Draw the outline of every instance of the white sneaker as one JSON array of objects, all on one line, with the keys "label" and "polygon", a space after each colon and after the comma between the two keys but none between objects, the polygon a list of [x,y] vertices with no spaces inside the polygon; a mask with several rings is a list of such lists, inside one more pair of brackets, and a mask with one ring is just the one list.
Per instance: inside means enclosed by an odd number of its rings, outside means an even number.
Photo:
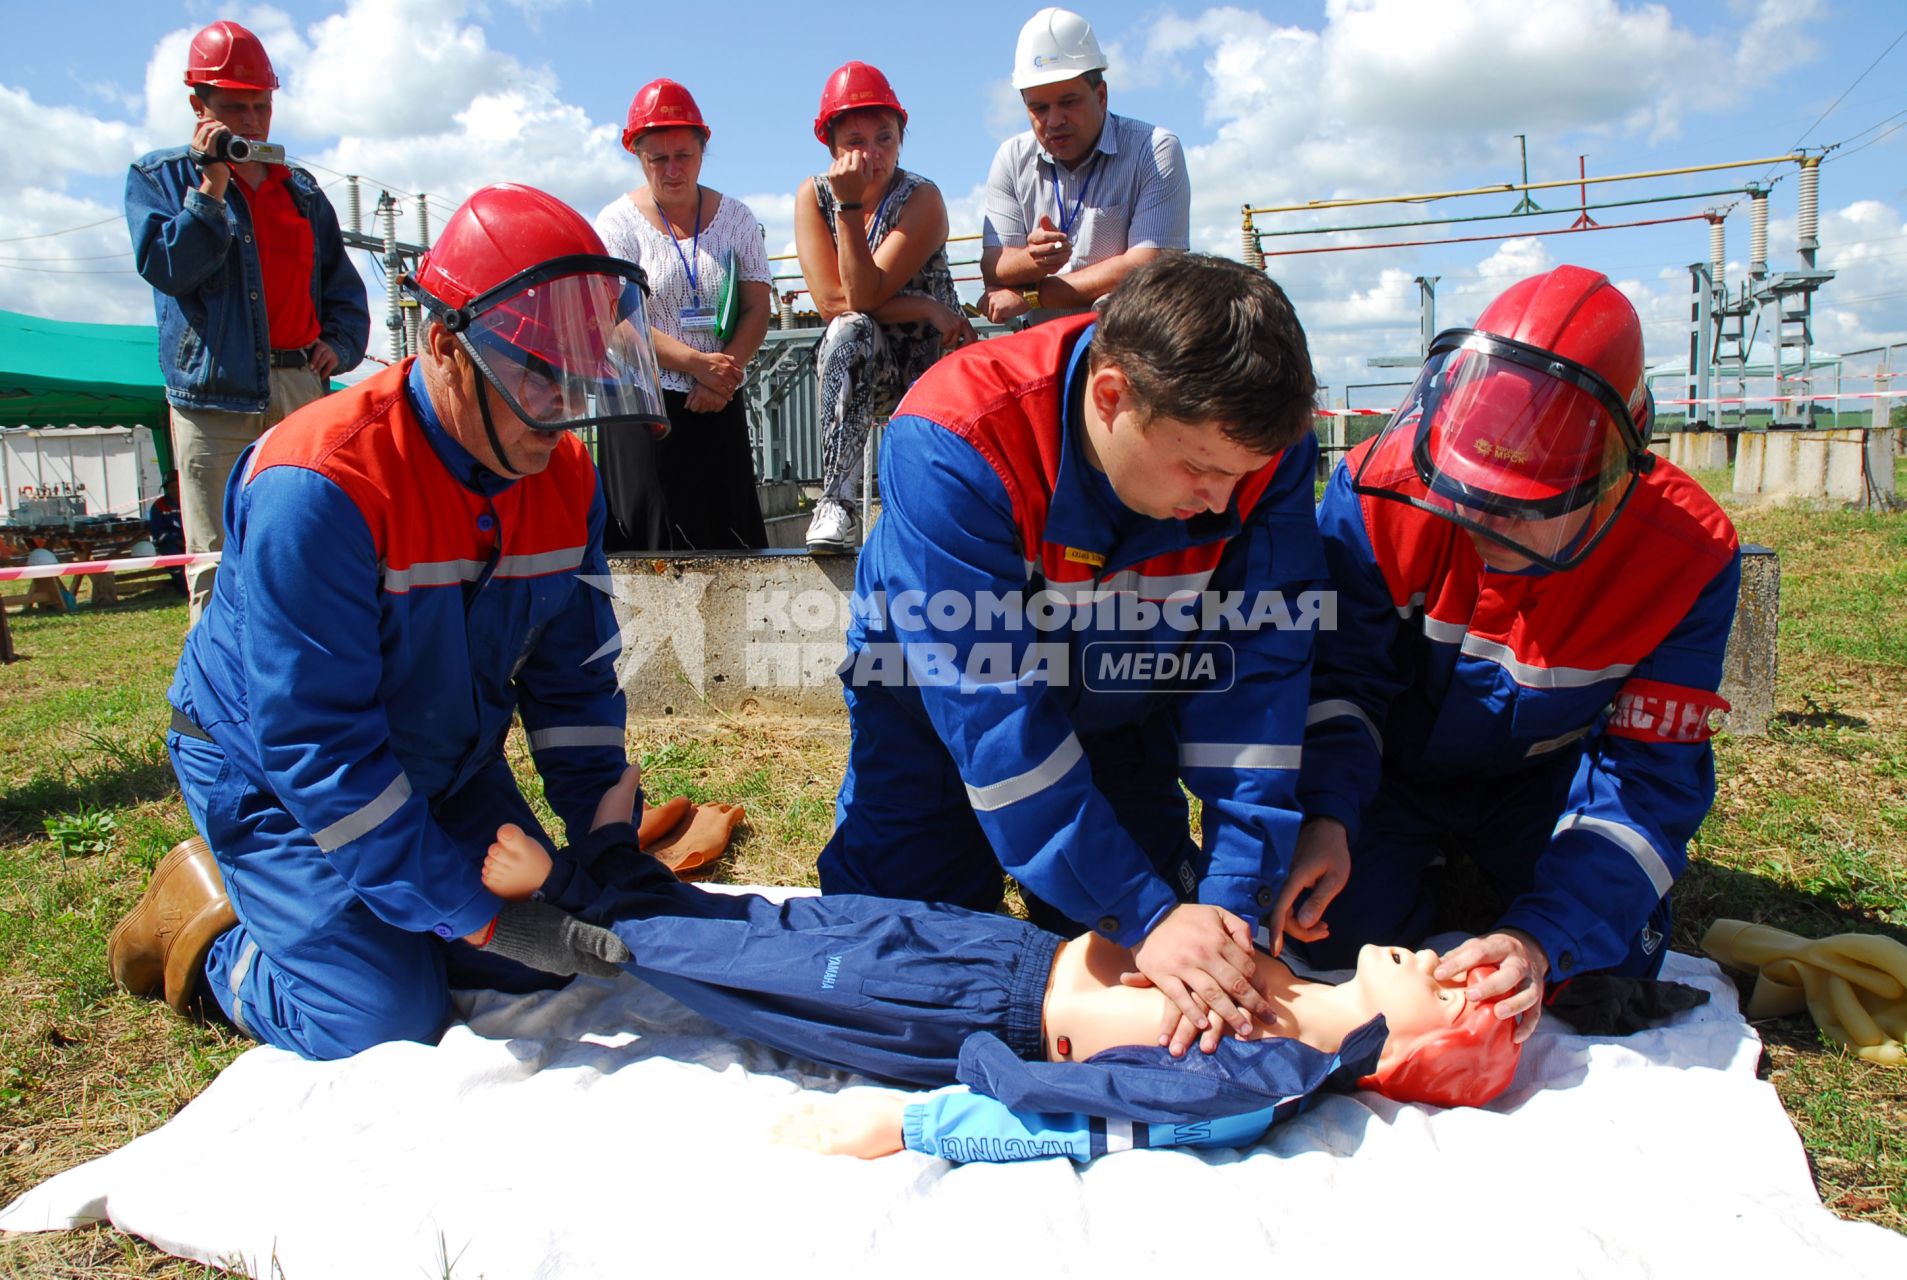
[{"label": "white sneaker", "polygon": [[854,531],[856,522],[854,513],[847,505],[838,501],[825,499],[818,502],[805,539],[807,548],[811,554],[847,554],[856,550]]}]

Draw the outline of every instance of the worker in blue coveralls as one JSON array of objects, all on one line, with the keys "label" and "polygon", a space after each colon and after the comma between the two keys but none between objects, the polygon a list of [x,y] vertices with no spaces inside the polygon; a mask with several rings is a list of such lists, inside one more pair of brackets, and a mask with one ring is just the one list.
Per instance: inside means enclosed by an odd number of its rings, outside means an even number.
[{"label": "worker in blue coveralls", "polygon": [[[202,977],[218,1007],[245,1034],[315,1059],[339,1058],[386,1040],[434,1040],[448,1019],[450,986],[526,989],[552,979],[501,957],[537,939],[481,882],[482,853],[502,821],[540,832],[503,753],[517,716],[554,812],[579,832],[625,769],[626,708],[612,666],[621,646],[603,576],[604,503],[589,454],[572,429],[642,430],[665,421],[638,268],[608,255],[586,219],[543,191],[505,184],[478,190],[448,221],[406,287],[430,317],[420,355],[297,413],[246,451],[226,494],[227,547],[210,609],[188,638],[169,696],[174,712],[167,746],[199,834],[162,859],[143,898],[108,940],[112,973],[127,988],[190,1010]],[[577,956],[561,972],[602,966]]]},{"label": "worker in blue coveralls", "polygon": [[[1138,268],[1098,313],[1072,317],[953,353],[915,383],[889,423],[881,456],[883,513],[860,557],[842,676],[852,735],[833,836],[818,860],[822,891],[938,901],[991,911],[1003,902],[1002,868],[1017,878],[1033,920],[1067,936],[1088,927],[1132,951],[1139,971],[1182,1011],[1175,1044],[1227,1025],[1242,1033],[1268,1008],[1250,985],[1253,932],[1281,887],[1299,829],[1296,784],[1314,634],[1329,603],[1312,507],[1316,446],[1310,423],[1315,384],[1303,330],[1280,288],[1262,273],[1222,259],[1170,252]],[[1192,843],[1182,782],[1202,801],[1202,848]]]},{"label": "worker in blue coveralls", "polygon": [[1549,985],[1590,972],[1653,978],[1668,948],[1671,888],[1715,793],[1710,738],[1727,706],[1717,692],[1739,584],[1739,542],[1727,516],[1696,482],[1647,450],[1652,421],[1639,319],[1629,301],[1598,272],[1565,265],[1510,286],[1470,327],[1439,334],[1409,396],[1385,429],[1336,468],[1318,514],[1338,598],[1337,630],[1321,636],[1299,789],[1307,822],[1272,927],[1304,943],[1310,963],[1340,965],[1363,941],[1422,938],[1435,911],[1430,868],[1450,853],[1467,853],[1498,890],[1502,909],[1484,932],[1442,957],[1440,977],[1488,960],[1500,968],[1468,991],[1530,1034]]},{"label": "worker in blue coveralls", "polygon": [[[1305,980],[1268,956],[1254,973],[1254,988],[1278,1013],[1247,1041],[1227,1037],[1208,1054],[1174,1055],[1155,1041],[1166,997],[1121,982],[1133,963],[1130,953],[1095,932],[1068,941],[1024,921],[952,906],[840,895],[772,901],[753,894],[712,893],[680,882],[638,847],[630,817],[637,783],[634,770],[604,798],[583,848],[552,857],[539,841],[506,824],[484,860],[485,886],[548,922],[540,932],[606,957],[728,1030],[811,1060],[914,1086],[968,1085],[925,1097],[849,1094],[790,1117],[783,1138],[834,1153],[874,1157],[905,1147],[956,1161],[1068,1156],[1083,1161],[1113,1151],[1150,1146],[1245,1147],[1329,1088],[1367,1087],[1395,1100],[1449,1106],[1485,1104],[1510,1085],[1520,1056],[1513,1025],[1465,999],[1462,984],[1434,979],[1435,952],[1368,947],[1349,981],[1336,985]],[[612,889],[602,890],[578,870],[578,853]]]}]

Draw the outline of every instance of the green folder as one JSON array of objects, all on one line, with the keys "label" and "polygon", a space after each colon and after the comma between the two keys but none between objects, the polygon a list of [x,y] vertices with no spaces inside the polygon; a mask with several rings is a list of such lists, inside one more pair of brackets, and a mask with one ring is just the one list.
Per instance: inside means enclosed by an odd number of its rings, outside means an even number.
[{"label": "green folder", "polygon": [[724,276],[715,302],[715,334],[721,341],[726,342],[734,335],[738,319],[740,295],[739,264],[737,252],[731,248],[724,261]]}]

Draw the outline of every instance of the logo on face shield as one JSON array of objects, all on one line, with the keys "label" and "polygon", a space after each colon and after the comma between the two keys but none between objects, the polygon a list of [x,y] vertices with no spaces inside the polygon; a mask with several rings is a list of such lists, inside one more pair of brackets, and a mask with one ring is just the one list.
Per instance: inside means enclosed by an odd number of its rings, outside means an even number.
[{"label": "logo on face shield", "polygon": [[1516,466],[1525,466],[1529,460],[1529,456],[1526,451],[1515,449],[1484,438],[1478,438],[1472,447],[1479,457]]}]

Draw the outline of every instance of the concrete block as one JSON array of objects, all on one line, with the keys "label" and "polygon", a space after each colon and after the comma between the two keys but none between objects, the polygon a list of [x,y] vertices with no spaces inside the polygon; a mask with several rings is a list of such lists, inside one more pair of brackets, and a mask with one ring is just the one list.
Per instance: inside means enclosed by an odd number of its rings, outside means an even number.
[{"label": "concrete block", "polygon": [[[838,676],[853,585],[855,558],[772,552],[764,555],[731,554],[679,559],[615,558],[608,583],[623,643],[617,669],[632,714],[667,715],[708,708],[728,713],[762,710],[844,720],[845,710]],[[1733,706],[1728,728],[1736,734],[1765,735],[1774,712],[1779,584],[1779,558],[1770,548],[1746,547],[1743,553],[1742,586],[1724,663],[1722,694]]]},{"label": "concrete block", "polygon": [[1777,552],[1762,545],[1743,546],[1741,582],[1734,621],[1724,656],[1721,694],[1732,706],[1727,723],[1729,732],[1744,736],[1766,736],[1775,711],[1780,568]]}]

